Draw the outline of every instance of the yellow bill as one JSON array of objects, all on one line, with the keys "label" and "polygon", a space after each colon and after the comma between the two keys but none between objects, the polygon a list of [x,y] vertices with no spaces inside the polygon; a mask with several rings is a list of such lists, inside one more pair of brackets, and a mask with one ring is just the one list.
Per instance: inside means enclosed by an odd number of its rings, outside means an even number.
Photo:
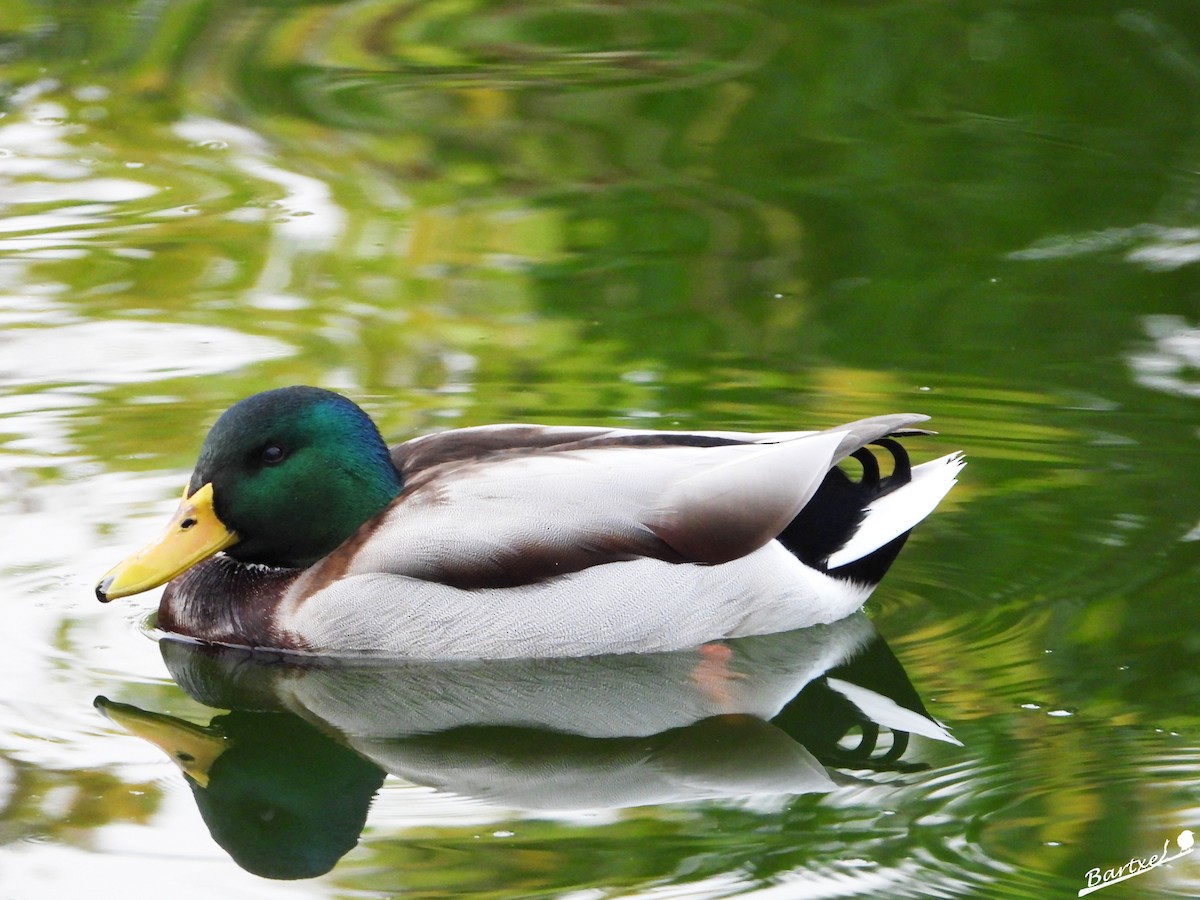
[{"label": "yellow bill", "polygon": [[216,761],[232,745],[226,735],[216,727],[204,727],[167,715],[149,712],[133,706],[111,701],[104,697],[98,697],[94,705],[110,720],[132,734],[160,748],[185,774],[202,787],[208,787],[210,769]]},{"label": "yellow bill", "polygon": [[101,579],[96,589],[97,598],[102,602],[143,592],[165,583],[199,562],[236,543],[239,537],[220,521],[213,506],[213,489],[211,483],[205,485],[183,500],[162,536],[112,569]]}]

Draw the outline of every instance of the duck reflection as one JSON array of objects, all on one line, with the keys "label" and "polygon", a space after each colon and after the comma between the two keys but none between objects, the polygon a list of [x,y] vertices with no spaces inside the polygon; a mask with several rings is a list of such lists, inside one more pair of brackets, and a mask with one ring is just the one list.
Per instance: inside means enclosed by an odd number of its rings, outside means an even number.
[{"label": "duck reflection", "polygon": [[828,626],[733,640],[671,653],[552,659],[452,662],[298,659],[164,639],[159,646],[172,676],[193,699],[228,711],[204,726],[97,697],[96,706],[115,723],[162,748],[181,769],[213,838],[245,869],[269,878],[308,878],[327,872],[357,843],[372,799],[388,773],[419,785],[528,810],[617,808],[726,797],[827,792],[849,777],[837,768],[912,769],[921,765],[905,759],[911,734],[956,744],[956,740],[929,715],[897,659],[861,613]]}]

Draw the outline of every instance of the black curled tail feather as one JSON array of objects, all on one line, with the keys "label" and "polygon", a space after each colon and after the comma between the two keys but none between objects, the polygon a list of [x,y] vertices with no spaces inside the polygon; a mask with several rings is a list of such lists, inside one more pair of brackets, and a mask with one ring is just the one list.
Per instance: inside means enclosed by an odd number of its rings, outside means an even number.
[{"label": "black curled tail feather", "polygon": [[[871,502],[911,482],[912,468],[908,453],[899,442],[890,437],[882,437],[870,443],[888,452],[892,458],[892,472],[883,477],[876,454],[864,446],[850,454],[863,468],[857,481],[838,468],[831,469],[812,498],[778,537],[779,541],[804,564],[823,572],[829,572],[826,560],[849,541],[864,521],[867,507]],[[879,582],[897,557],[908,536],[907,531],[863,557],[832,570],[833,575],[862,584],[873,585]]]}]

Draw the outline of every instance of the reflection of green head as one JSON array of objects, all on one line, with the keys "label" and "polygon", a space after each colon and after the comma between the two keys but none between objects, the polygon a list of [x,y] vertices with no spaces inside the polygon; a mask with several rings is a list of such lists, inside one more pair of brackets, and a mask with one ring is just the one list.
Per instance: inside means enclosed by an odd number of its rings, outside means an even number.
[{"label": "reflection of green head", "polygon": [[209,771],[207,788],[190,781],[198,808],[213,837],[241,867],[254,874],[275,880],[312,878],[327,872],[358,842],[372,797],[386,776],[383,771],[289,714],[234,712],[212,720],[229,740],[229,749],[216,760]]}]

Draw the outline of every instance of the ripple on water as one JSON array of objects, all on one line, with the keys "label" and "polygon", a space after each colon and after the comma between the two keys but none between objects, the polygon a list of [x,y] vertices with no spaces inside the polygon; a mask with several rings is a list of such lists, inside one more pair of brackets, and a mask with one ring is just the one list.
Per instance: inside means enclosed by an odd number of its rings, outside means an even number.
[{"label": "ripple on water", "polygon": [[[876,797],[877,803],[906,811],[919,860],[970,895],[988,882],[987,897],[1045,897],[1047,889],[1070,894],[1085,886],[1084,873],[1094,866],[1118,865],[1131,857],[1157,852],[1164,840],[1195,824],[1195,799],[1179,786],[1196,783],[1199,772],[1197,752],[1182,735],[1148,725],[1118,727],[1110,711],[1119,708],[1130,723],[1152,716],[1119,690],[1080,702],[1082,689],[1050,603],[1031,609],[1029,603],[1006,602],[980,613],[925,621],[893,643],[916,682],[938,699],[933,711],[953,726],[969,757],[922,776],[919,790],[905,798]],[[1145,896],[1195,877],[1178,868],[1149,875],[1141,886]]]},{"label": "ripple on water", "polygon": [[[1054,708],[1056,695],[1047,689],[1049,680],[1046,668],[1046,630],[1050,617],[1049,610],[1031,611],[1025,602],[980,603],[980,609],[953,615],[927,607],[921,621],[904,635],[893,638],[892,642],[908,666],[917,672],[926,671],[930,677],[920,682],[932,693],[937,694],[953,685],[954,697],[946,698],[955,705],[956,715],[973,718],[1006,710],[1023,703],[1034,702]],[[988,686],[986,693],[973,687],[984,683]],[[972,700],[979,705],[972,709]]]},{"label": "ripple on water", "polygon": [[53,327],[10,329],[0,335],[0,377],[7,385],[104,385],[147,382],[166,378],[198,376],[239,369],[253,363],[292,355],[295,349],[280,341],[216,327],[116,319],[103,321],[70,322]]}]

